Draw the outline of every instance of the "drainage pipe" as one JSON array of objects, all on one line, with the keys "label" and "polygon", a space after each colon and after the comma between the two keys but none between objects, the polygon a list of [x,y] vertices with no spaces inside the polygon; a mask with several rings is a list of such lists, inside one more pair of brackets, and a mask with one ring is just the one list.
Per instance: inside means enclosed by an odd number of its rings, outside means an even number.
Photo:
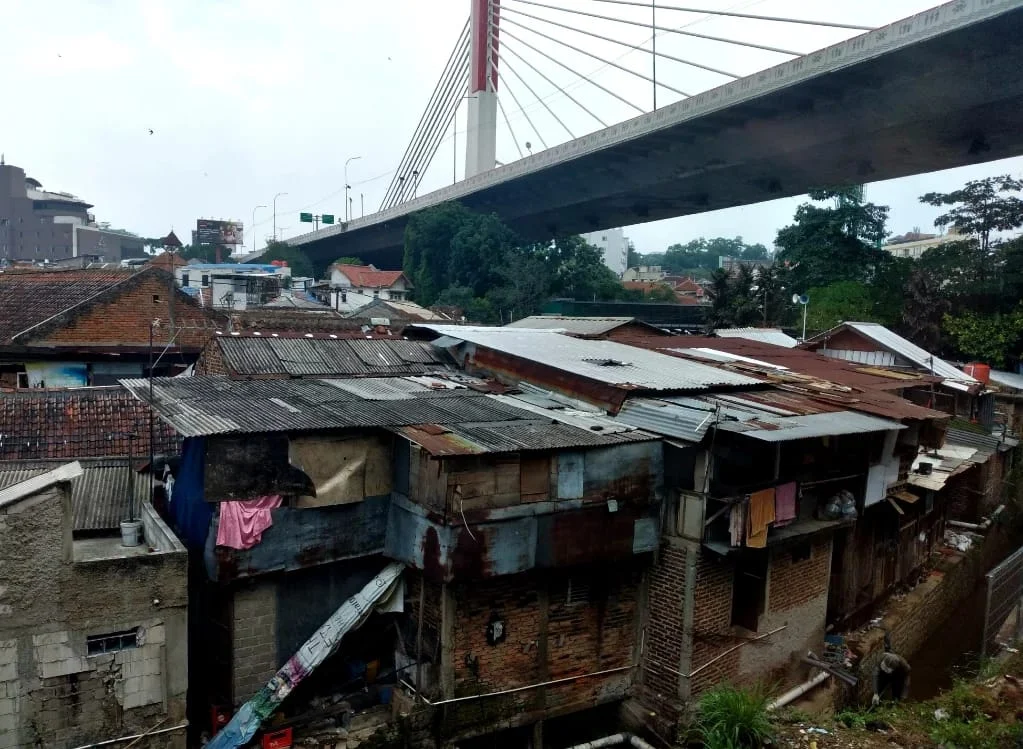
[{"label": "drainage pipe", "polygon": [[823,670],[822,672],[803,683],[786,692],[782,695],[770,703],[767,708],[769,711],[784,707],[821,684],[829,678],[831,674]]},{"label": "drainage pipe", "polygon": [[652,745],[635,735],[630,733],[619,733],[570,747],[568,749],[600,749],[605,747],[626,746],[630,746],[634,749],[655,749]]},{"label": "drainage pipe", "polygon": [[993,522],[1005,509],[1005,504],[998,506],[988,517],[978,524],[952,520],[947,520],[946,525],[956,528],[977,531],[986,530],[990,528]]},{"label": "drainage pipe", "polygon": [[157,730],[151,730],[141,734],[130,735],[83,745],[74,749],[93,749],[97,747],[109,746],[129,741],[137,740],[145,737],[174,732],[186,729],[190,725],[187,721],[176,726]]}]

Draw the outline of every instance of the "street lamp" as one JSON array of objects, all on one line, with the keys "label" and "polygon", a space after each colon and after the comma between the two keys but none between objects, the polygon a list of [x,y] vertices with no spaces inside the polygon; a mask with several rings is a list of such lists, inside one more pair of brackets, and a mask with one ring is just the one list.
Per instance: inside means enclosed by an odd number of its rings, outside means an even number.
[{"label": "street lamp", "polygon": [[276,205],[278,197],[286,196],[289,194],[285,192],[275,194],[273,201],[273,235],[275,242],[277,237],[276,214]]},{"label": "street lamp", "polygon": [[414,200],[417,198],[417,194],[419,179],[418,181],[419,173],[416,169],[412,173],[413,178]]},{"label": "street lamp", "polygon": [[255,214],[258,209],[265,209],[268,207],[264,205],[259,205],[254,207],[252,213],[252,223],[250,229],[252,232],[252,250],[254,253],[257,249],[256,245],[255,222]]},{"label": "street lamp", "polygon": [[361,155],[348,158],[345,162],[344,167],[345,195],[346,217],[346,222],[350,220],[350,215],[348,193],[350,186],[348,183],[348,166],[351,161],[362,159]]}]

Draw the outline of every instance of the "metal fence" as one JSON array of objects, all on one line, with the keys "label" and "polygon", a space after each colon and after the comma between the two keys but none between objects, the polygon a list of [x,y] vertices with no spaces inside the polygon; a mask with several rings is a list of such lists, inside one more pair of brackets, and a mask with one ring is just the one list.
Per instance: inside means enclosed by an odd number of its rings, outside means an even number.
[{"label": "metal fence", "polygon": [[1010,615],[1016,610],[1018,632],[1020,623],[1021,607],[1023,603],[1023,548],[1020,548],[996,567],[986,574],[987,592],[983,636],[981,651],[982,657],[994,651],[996,645],[995,638]]}]

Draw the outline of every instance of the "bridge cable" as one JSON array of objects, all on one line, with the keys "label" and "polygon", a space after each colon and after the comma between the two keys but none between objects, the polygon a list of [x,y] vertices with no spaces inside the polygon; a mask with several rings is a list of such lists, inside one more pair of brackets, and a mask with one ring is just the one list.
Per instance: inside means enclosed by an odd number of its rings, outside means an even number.
[{"label": "bridge cable", "polygon": [[[457,96],[452,101],[449,107],[449,111],[444,119],[444,127],[435,129],[424,151],[423,157],[420,161],[417,168],[413,174],[411,186],[414,198],[422,181],[437,155],[444,140],[447,132],[447,121],[453,118],[457,108],[467,92],[469,87],[465,86],[456,92]],[[408,201],[408,181],[403,196]],[[468,80],[468,71],[466,71],[466,80]]]},{"label": "bridge cable", "polygon": [[[548,147],[539,131],[536,127],[525,108],[521,104],[513,89],[507,85],[507,81],[503,78],[501,79],[505,81],[504,89],[512,98],[519,111],[524,117],[539,140],[545,151]],[[499,76],[502,74],[499,68]],[[500,97],[498,99],[500,103]]]},{"label": "bridge cable", "polygon": [[410,172],[421,170],[424,158],[433,158],[427,151],[437,129],[445,130],[452,108],[460,102],[465,90],[465,82],[468,78],[468,48],[460,69],[454,69],[444,83],[443,90],[435,105],[428,114],[426,127],[418,135],[411,152],[400,164],[384,201],[392,205],[402,201],[407,191],[406,178]]},{"label": "bridge cable", "polygon": [[[516,77],[559,124],[568,132],[569,136],[574,140],[576,137],[568,127],[564,123],[553,111],[543,98],[537,95],[536,93],[526,80],[507,62],[504,59],[499,52],[499,62],[504,63],[508,70],[513,73]],[[544,143],[545,150],[547,148],[546,143]],[[537,134],[539,138],[539,130]],[[541,136],[541,143],[543,141]]]},{"label": "bridge cable", "polygon": [[408,160],[415,151],[417,142],[422,139],[422,131],[431,113],[437,107],[437,100],[445,89],[446,80],[451,76],[456,66],[461,67],[461,58],[468,55],[469,29],[469,21],[467,20],[453,48],[440,78],[437,83],[411,139],[395,173],[396,176],[385,193],[384,200],[385,203],[397,188],[397,177],[402,171]]},{"label": "bridge cable", "polygon": [[539,54],[545,58],[567,70],[574,75],[589,83],[644,115],[647,111],[643,109],[588,77],[582,74],[548,54],[521,39],[505,29],[503,34]]},{"label": "bridge cable", "polygon": [[[563,41],[509,18],[502,18],[503,24],[511,24],[563,46],[594,59],[604,64],[618,69],[651,83],[655,83],[654,79],[644,74],[603,58],[597,55]],[[656,85],[671,91],[684,97],[688,97],[692,95],[657,80]],[[632,47],[638,51],[642,51],[642,47]]]},{"label": "bridge cable", "polygon": [[[510,8],[502,5],[502,15],[509,13],[521,15],[545,23],[626,47],[632,50],[649,54],[649,50],[641,46],[633,44],[561,23]],[[658,56],[681,64],[705,70],[737,80],[743,76],[703,64],[664,53],[658,52]]]},{"label": "bridge cable", "polygon": [[515,134],[510,121],[503,105],[502,99],[498,95],[497,99],[499,108],[511,135],[513,142],[515,145],[520,159],[524,157],[521,147]]},{"label": "bridge cable", "polygon": [[560,86],[533,65],[514,50],[509,48],[509,52],[514,55],[535,73],[541,77],[593,118],[604,128],[610,127],[604,121]]},{"label": "bridge cable", "polygon": [[389,207],[399,201],[405,192],[404,179],[407,173],[414,170],[421,160],[423,147],[433,129],[437,127],[437,118],[440,111],[447,111],[450,107],[449,103],[459,79],[467,80],[468,48],[468,35],[464,34],[453,52],[442,78],[438,83],[430,102],[407,150],[384,197],[384,203]]},{"label": "bridge cable", "polygon": [[[800,58],[804,53],[754,43],[707,35],[682,30],[677,28],[663,27],[635,21],[576,10],[552,6],[530,0],[514,0],[517,2],[567,13],[635,26],[656,31],[661,31],[733,45],[763,50]],[[502,13],[508,9],[502,6]]]},{"label": "bridge cable", "polygon": [[[834,22],[759,15],[666,5],[658,3],[655,9],[662,10],[703,14],[782,23],[798,24],[862,31],[873,31],[877,27],[863,26]],[[637,7],[648,9],[652,7],[650,2],[640,2],[636,0],[592,0],[596,2],[600,2]]]}]

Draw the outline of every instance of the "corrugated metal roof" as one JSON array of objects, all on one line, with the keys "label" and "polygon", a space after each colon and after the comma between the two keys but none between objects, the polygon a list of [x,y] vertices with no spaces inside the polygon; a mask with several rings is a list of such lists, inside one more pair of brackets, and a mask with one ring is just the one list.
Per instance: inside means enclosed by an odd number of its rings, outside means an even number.
[{"label": "corrugated metal roof", "polygon": [[684,405],[656,399],[632,398],[626,402],[615,419],[643,430],[695,443],[701,441],[714,420],[714,412],[710,409],[691,408]]},{"label": "corrugated metal roof", "polygon": [[743,386],[760,384],[761,380],[664,354],[610,341],[578,339],[555,332],[510,328],[488,328],[434,325],[417,325],[446,337],[467,342],[606,384],[646,390],[700,390],[717,386]]},{"label": "corrugated metal roof", "polygon": [[1023,375],[1005,371],[991,370],[990,375],[991,381],[998,385],[1018,390],[1023,390]]},{"label": "corrugated metal roof", "polygon": [[995,435],[957,428],[951,425],[946,433],[946,443],[949,444],[973,448],[983,451],[989,455],[993,454],[1001,450],[1009,449],[1014,446],[1012,442],[1006,441]]},{"label": "corrugated metal roof", "polygon": [[774,364],[761,360],[736,354],[721,351],[707,347],[699,347],[697,348],[666,348],[664,350],[678,353],[696,358],[705,359],[712,361],[727,362],[741,362],[748,363],[774,370],[786,370],[787,368],[783,366]]},{"label": "corrugated metal roof", "polygon": [[[74,531],[117,530],[120,522],[128,517],[131,492],[131,477],[134,481],[135,498],[140,502],[148,500],[149,476],[138,475],[130,466],[127,460],[109,459],[80,459],[81,474],[71,480]],[[54,460],[0,462],[0,491],[65,465],[67,461]]]},{"label": "corrugated metal roof", "polygon": [[723,338],[739,338],[761,342],[788,348],[793,348],[799,343],[796,339],[777,328],[747,328],[734,328],[714,329],[714,335]]},{"label": "corrugated metal roof", "polygon": [[[398,431],[437,454],[461,454],[608,445],[658,438],[596,414],[577,412],[538,418],[535,406],[465,388],[437,390],[411,381],[392,380],[388,382],[375,379],[352,381],[298,379],[280,380],[235,380],[222,376],[201,376],[189,378],[158,378],[153,381],[154,406],[163,419],[172,424],[185,436],[381,427]],[[149,380],[135,379],[123,383],[136,398],[148,400]]]},{"label": "corrugated metal roof", "polygon": [[542,330],[560,330],[574,335],[593,336],[605,334],[619,327],[633,322],[636,318],[628,317],[581,317],[536,315],[527,317],[508,324],[505,328],[533,329]]},{"label": "corrugated metal roof", "polygon": [[279,377],[376,376],[386,375],[397,376],[427,373],[442,366],[440,355],[429,343],[417,341],[390,340],[267,337],[243,336],[217,338],[227,373],[240,376],[270,375]]},{"label": "corrugated metal roof", "polygon": [[905,358],[924,370],[946,379],[963,382],[976,383],[975,379],[938,357],[916,345],[882,325],[876,323],[856,322],[846,322],[845,324],[884,348],[893,352]]},{"label": "corrugated metal roof", "polygon": [[900,423],[849,411],[835,413],[815,414],[792,417],[759,418],[742,422],[723,422],[717,427],[723,431],[737,432],[761,441],[778,442],[837,435],[878,432],[903,429],[907,428]]}]

